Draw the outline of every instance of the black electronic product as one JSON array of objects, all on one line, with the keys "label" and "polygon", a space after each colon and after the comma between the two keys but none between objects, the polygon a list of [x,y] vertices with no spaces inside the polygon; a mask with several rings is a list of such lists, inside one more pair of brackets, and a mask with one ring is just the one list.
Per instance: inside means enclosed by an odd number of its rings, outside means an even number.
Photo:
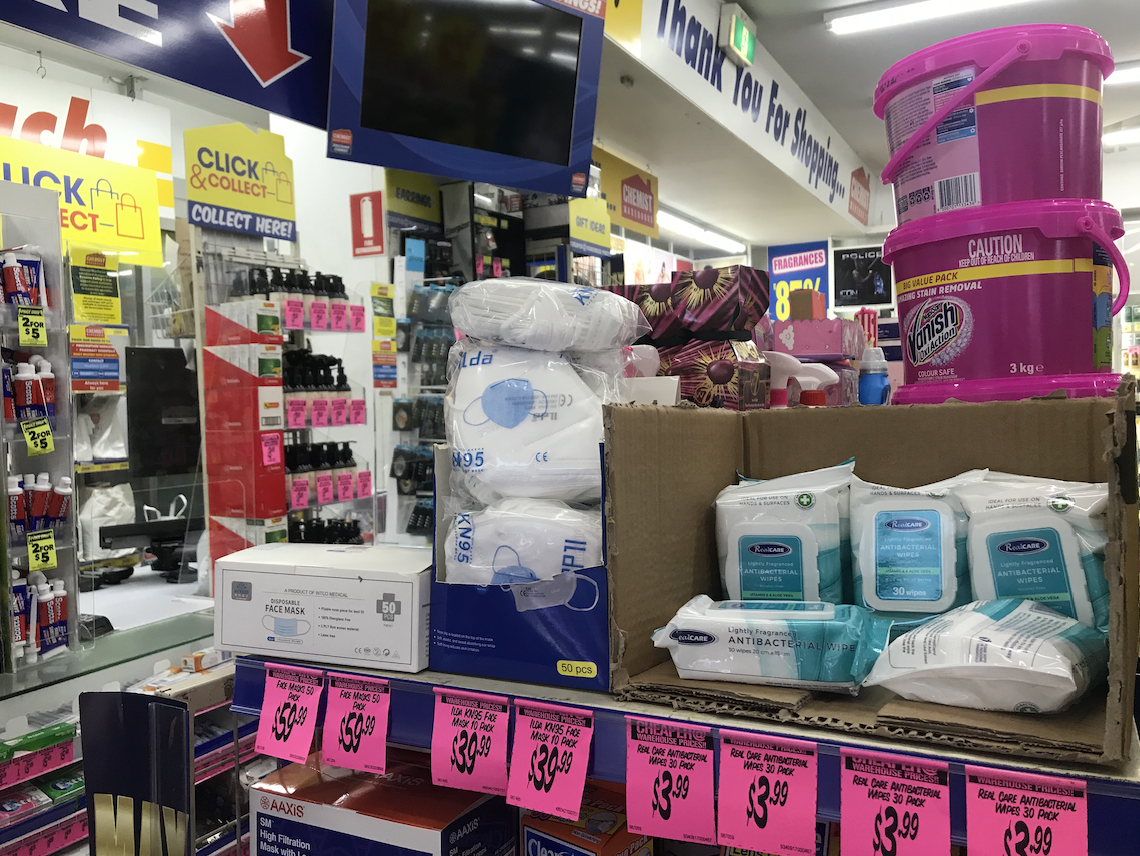
[{"label": "black electronic product", "polygon": [[192,473],[198,470],[201,445],[197,375],[185,353],[179,348],[126,347],[128,447],[131,478],[137,478]]}]

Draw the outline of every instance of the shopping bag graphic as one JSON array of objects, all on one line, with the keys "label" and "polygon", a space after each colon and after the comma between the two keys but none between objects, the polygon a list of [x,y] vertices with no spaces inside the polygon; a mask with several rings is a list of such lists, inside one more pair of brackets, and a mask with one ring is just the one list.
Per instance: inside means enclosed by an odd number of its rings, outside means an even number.
[{"label": "shopping bag graphic", "polygon": [[138,206],[133,195],[129,193],[124,193],[116,205],[116,231],[119,236],[132,239],[144,240],[145,235],[143,216],[143,209]]},{"label": "shopping bag graphic", "polygon": [[119,198],[119,194],[114,192],[111,184],[108,179],[102,178],[97,181],[90,193],[90,208],[95,209],[99,208],[97,200],[102,196],[104,199],[115,200]]},{"label": "shopping bag graphic", "polygon": [[287,173],[280,171],[277,175],[276,194],[277,201],[283,204],[293,204],[293,187],[290,179]]},{"label": "shopping bag graphic", "polygon": [[262,168],[262,172],[264,177],[264,181],[268,186],[272,181],[270,178],[271,175],[275,179],[278,173],[272,161],[266,161]]}]

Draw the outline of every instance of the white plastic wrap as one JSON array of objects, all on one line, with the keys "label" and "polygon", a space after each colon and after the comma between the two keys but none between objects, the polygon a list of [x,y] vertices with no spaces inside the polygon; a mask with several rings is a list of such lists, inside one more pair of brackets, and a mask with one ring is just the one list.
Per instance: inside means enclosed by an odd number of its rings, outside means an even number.
[{"label": "white plastic wrap", "polygon": [[514,498],[504,500],[478,511],[457,513],[449,527],[445,549],[446,583],[484,585],[515,584],[552,579],[563,572],[581,570],[602,565],[602,520],[600,510],[576,510],[559,501]]},{"label": "white plastic wrap", "polygon": [[985,710],[1031,713],[1049,713],[1064,710],[1106,678],[1108,658],[1106,636],[1040,604],[1028,601],[1007,599],[975,602],[943,614],[894,639],[878,659],[865,685],[882,685],[907,699]]},{"label": "white plastic wrap", "polygon": [[601,496],[602,401],[583,381],[569,359],[563,355],[486,345],[464,339],[453,348],[449,359],[450,383],[445,405],[447,437],[452,451],[452,492],[459,502],[489,505],[504,497],[526,497],[572,501],[598,501]]},{"label": "white plastic wrap", "polygon": [[593,351],[620,348],[631,344],[649,331],[650,327],[639,307],[633,302],[615,294],[594,288],[520,277],[506,279],[491,279],[468,283],[453,293],[450,299],[452,322],[463,334],[494,343],[541,351]]}]

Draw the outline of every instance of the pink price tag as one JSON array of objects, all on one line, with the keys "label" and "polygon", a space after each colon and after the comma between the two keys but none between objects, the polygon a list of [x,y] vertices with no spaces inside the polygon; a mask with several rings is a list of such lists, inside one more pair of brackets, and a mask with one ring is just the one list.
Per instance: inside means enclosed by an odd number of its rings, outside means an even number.
[{"label": "pink price tag", "polygon": [[308,481],[304,479],[294,479],[291,484],[290,501],[290,506],[293,510],[307,508],[309,504],[309,497],[310,489]]},{"label": "pink price tag", "polygon": [[270,466],[279,465],[282,460],[282,435],[278,433],[263,433],[261,436],[262,456],[263,466]]},{"label": "pink price tag", "polygon": [[331,400],[331,424],[334,426],[343,426],[347,423],[348,405],[348,399],[344,398],[336,398]]},{"label": "pink price tag", "polygon": [[714,804],[714,774],[712,729],[693,726],[674,725],[664,721],[626,716],[628,726],[626,770],[627,794],[627,824],[630,832],[704,844],[716,844],[717,838]]},{"label": "pink price tag", "polygon": [[502,276],[502,258],[495,257],[492,261],[492,275],[497,278]]},{"label": "pink price tag", "polygon": [[366,403],[365,399],[352,399],[350,403],[350,424],[355,425],[362,425],[366,424]]},{"label": "pink price tag", "polygon": [[515,700],[516,715],[507,796],[509,804],[575,821],[579,818],[593,733],[593,714],[589,711],[549,704]]},{"label": "pink price tag", "polygon": [[484,260],[482,255],[476,255],[474,260],[474,264],[475,272],[477,276],[481,276],[484,271]]},{"label": "pink price tag", "polygon": [[390,696],[389,681],[329,673],[328,678],[328,696],[324,723],[321,758],[324,764],[382,775],[385,773]]},{"label": "pink price tag", "polygon": [[319,398],[311,400],[311,421],[313,427],[327,427],[329,423],[330,400],[326,398]]},{"label": "pink price tag", "polygon": [[[968,852],[1001,856],[1088,856],[1087,782],[1080,779],[1053,777],[966,765],[965,770],[966,781],[967,845]],[[1017,814],[1011,814],[1011,808],[1016,808]]]},{"label": "pink price tag", "polygon": [[334,502],[334,480],[332,474],[319,474],[317,478],[316,492],[317,496],[317,503],[322,505]]},{"label": "pink price tag", "polygon": [[338,332],[343,332],[347,331],[348,317],[348,305],[341,303],[332,303],[329,310],[331,330]]},{"label": "pink price tag", "polygon": [[337,481],[336,490],[337,495],[336,499],[339,503],[354,499],[353,490],[353,477],[351,473],[338,475],[336,481]]},{"label": "pink price tag", "polygon": [[815,826],[817,807],[817,745],[813,743],[720,729],[720,763],[718,785],[718,843],[735,849],[764,852],[778,855],[814,856],[816,851]]},{"label": "pink price tag", "polygon": [[310,326],[312,330],[326,330],[328,327],[328,303],[323,301],[315,301],[311,304],[310,311]]},{"label": "pink price tag", "polygon": [[372,475],[370,471],[359,471],[357,475],[357,498],[363,499],[372,497]]},{"label": "pink price tag", "polygon": [[295,399],[287,402],[287,425],[289,429],[302,429],[306,427],[306,413],[308,404],[307,400],[299,400]]},{"label": "pink price tag", "polygon": [[365,332],[365,306],[358,304],[352,304],[349,306],[350,324],[350,330],[353,332]]},{"label": "pink price tag", "polygon": [[289,299],[284,300],[285,310],[285,329],[303,329],[304,309],[303,300]]},{"label": "pink price tag", "polygon": [[[256,752],[289,761],[302,762],[306,760],[312,743],[319,705],[324,684],[322,671],[267,663],[264,696],[255,745]],[[295,635],[303,618],[270,618],[274,625],[272,632]],[[280,622],[290,622],[293,626],[278,630],[276,626]]]},{"label": "pink price tag", "polygon": [[509,703],[506,697],[465,692],[457,693],[438,687],[434,690],[436,696],[431,751],[432,782],[436,785],[503,796],[507,793],[508,778],[506,765],[509,723]]},{"label": "pink price tag", "polygon": [[[944,854],[950,851],[950,812],[949,773],[947,763],[913,757],[843,749],[841,753],[841,856],[866,856],[873,853],[900,856],[924,856],[935,853]],[[998,850],[978,850],[985,856],[997,856]]]}]

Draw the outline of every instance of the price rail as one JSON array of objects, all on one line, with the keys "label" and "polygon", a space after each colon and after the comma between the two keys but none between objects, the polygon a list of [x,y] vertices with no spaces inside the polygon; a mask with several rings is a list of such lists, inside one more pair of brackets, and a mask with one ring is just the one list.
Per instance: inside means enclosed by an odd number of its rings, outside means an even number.
[{"label": "price rail", "polygon": [[[1134,737],[1133,762],[1123,770],[1066,764],[1022,763],[1012,756],[930,752],[930,745],[870,738],[840,743],[831,735],[805,728],[787,728],[776,723],[675,710],[659,705],[621,701],[606,694],[427,671],[415,674],[298,664],[342,673],[386,678],[391,686],[389,743],[430,749],[436,687],[505,695],[513,699],[551,701],[587,708],[594,713],[593,747],[588,776],[606,781],[625,782],[627,715],[632,714],[711,727],[754,732],[815,741],[819,748],[817,817],[824,821],[840,822],[840,752],[845,747],[944,759],[949,763],[951,802],[951,841],[960,845],[966,845],[966,764],[980,764],[992,768],[1062,776],[1082,776],[1088,783],[1089,856],[1110,856],[1133,851],[1140,838],[1140,738]],[[237,657],[233,711],[260,716],[265,680],[265,661],[257,657]],[[318,726],[324,721],[323,701],[317,719]]]}]

